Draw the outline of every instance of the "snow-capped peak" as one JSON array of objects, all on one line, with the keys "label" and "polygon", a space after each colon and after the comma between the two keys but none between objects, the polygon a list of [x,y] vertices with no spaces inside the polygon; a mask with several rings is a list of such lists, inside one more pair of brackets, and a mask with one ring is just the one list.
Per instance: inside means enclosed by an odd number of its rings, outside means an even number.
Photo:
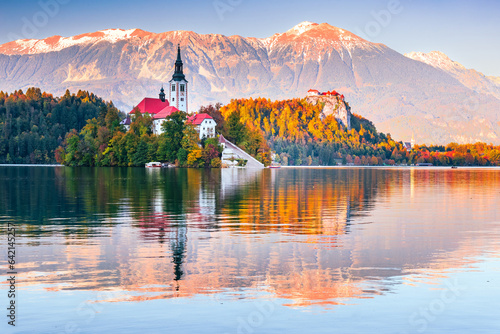
[{"label": "snow-capped peak", "polygon": [[299,47],[307,49],[321,49],[328,48],[332,46],[338,50],[346,50],[348,51],[357,48],[361,48],[384,47],[370,42],[369,42],[350,32],[337,27],[332,26],[326,23],[319,24],[306,21],[297,25],[284,33],[279,33],[267,38],[259,40],[263,45],[271,51],[277,46],[287,43],[292,43],[295,47]]},{"label": "snow-capped peak", "polygon": [[434,67],[446,70],[451,70],[449,69],[456,68],[465,69],[464,66],[452,60],[445,54],[439,51],[433,51],[428,53],[420,52],[414,52],[406,53],[405,56],[411,59],[423,62]]},{"label": "snow-capped peak", "polygon": [[298,35],[300,35],[304,33],[318,25],[319,24],[307,21],[303,21],[305,22],[300,23],[289,30],[286,32]]},{"label": "snow-capped peak", "polygon": [[0,46],[0,51],[5,54],[33,54],[57,51],[76,45],[87,44],[93,44],[104,41],[112,43],[131,38],[138,29],[131,29],[127,30],[119,29],[108,29],[91,33],[83,34],[76,36],[69,37],[53,36],[42,40],[34,39],[29,39],[17,40]]},{"label": "snow-capped peak", "polygon": [[124,29],[106,29],[106,30],[99,31],[104,34],[104,38],[101,38],[101,40],[105,40],[113,43],[117,41],[130,38],[132,35],[136,30],[137,29],[122,30]]}]

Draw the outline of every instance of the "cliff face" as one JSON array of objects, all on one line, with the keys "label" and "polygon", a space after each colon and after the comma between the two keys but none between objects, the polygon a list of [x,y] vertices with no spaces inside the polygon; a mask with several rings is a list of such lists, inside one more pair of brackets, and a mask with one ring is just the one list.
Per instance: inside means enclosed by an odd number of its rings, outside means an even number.
[{"label": "cliff face", "polygon": [[351,109],[348,103],[345,102],[341,97],[337,96],[311,95],[308,95],[306,99],[308,103],[315,105],[319,103],[323,103],[324,107],[322,113],[323,118],[327,116],[333,115],[338,122],[349,130],[351,129]]},{"label": "cliff face", "polygon": [[202,105],[218,102],[227,103],[233,98],[265,97],[275,100],[302,97],[312,86],[321,91],[335,87],[342,91],[350,103],[356,107],[356,113],[373,121],[381,132],[389,132],[399,140],[409,140],[413,132],[417,143],[484,142],[500,144],[500,99],[492,94],[486,94],[484,89],[475,91],[466,85],[464,80],[434,66],[406,57],[384,45],[369,42],[345,30],[325,24],[303,23],[292,29],[263,39],[211,34],[203,35],[188,31],[175,31],[156,34],[139,30],[110,30],[70,37],[55,36],[44,40],[21,40],[0,45],[0,90],[11,91],[37,86],[50,93],[62,96],[67,88],[74,92],[80,89],[89,90],[106,99],[111,99],[120,108],[128,112],[145,97],[156,97],[160,85],[172,78],[177,43],[181,45],[185,74],[189,82],[190,110],[195,111]]}]

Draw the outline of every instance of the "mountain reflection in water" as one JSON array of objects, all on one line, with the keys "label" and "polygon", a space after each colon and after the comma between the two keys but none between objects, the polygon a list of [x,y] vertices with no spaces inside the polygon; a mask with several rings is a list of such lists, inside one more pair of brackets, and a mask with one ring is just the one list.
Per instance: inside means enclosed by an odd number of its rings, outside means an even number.
[{"label": "mountain reflection in water", "polygon": [[120,292],[109,301],[141,301],[227,292],[231,293],[244,292],[246,298],[255,298],[253,291],[265,291],[274,297],[288,299],[290,306],[353,304],[356,298],[368,298],[390,292],[395,284],[412,284],[415,279],[430,283],[456,270],[472,270],[479,256],[498,253],[500,172],[488,169],[295,169],[263,170],[228,169],[217,170],[180,169],[94,168],[0,167],[0,213],[3,230],[7,221],[16,223],[18,236],[20,281],[24,290],[36,285],[48,290],[87,290]]}]

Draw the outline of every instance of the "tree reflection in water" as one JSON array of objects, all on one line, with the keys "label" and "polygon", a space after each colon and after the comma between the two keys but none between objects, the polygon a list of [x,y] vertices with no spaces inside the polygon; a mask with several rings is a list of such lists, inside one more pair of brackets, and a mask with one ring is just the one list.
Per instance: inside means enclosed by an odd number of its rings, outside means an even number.
[{"label": "tree reflection in water", "polygon": [[222,170],[114,168],[70,168],[13,167],[0,169],[0,185],[4,190],[0,196],[0,215],[16,222],[26,246],[23,250],[24,281],[26,285],[46,284],[52,290],[117,290],[129,293],[116,300],[148,300],[230,291],[267,291],[275,296],[290,299],[293,305],[330,304],[346,303],[353,298],[365,298],[391,291],[391,285],[404,283],[406,276],[424,271],[439,276],[452,269],[471,265],[470,258],[498,245],[492,243],[499,200],[496,191],[500,185],[499,172],[488,170],[387,169],[293,169],[267,170],[227,169]]}]

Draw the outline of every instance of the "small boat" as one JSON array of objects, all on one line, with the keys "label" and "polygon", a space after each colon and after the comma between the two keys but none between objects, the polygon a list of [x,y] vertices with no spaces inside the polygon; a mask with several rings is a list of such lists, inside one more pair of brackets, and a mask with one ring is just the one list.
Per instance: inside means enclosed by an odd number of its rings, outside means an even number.
[{"label": "small boat", "polygon": [[453,169],[457,169],[459,167],[455,166],[450,167]]},{"label": "small boat", "polygon": [[146,163],[145,167],[148,168],[161,168],[162,166],[163,165],[159,162],[148,162],[150,163]]},{"label": "small boat", "polygon": [[281,168],[281,165],[272,163],[268,168],[275,169]]}]

